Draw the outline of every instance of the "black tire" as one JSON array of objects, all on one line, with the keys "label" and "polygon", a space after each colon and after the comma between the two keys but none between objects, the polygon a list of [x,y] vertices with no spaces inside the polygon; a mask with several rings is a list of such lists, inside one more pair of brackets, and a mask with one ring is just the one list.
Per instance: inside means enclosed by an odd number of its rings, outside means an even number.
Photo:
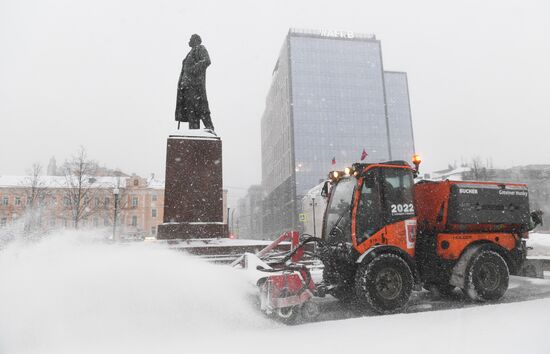
[{"label": "black tire", "polygon": [[357,271],[355,279],[355,293],[359,304],[371,309],[378,313],[382,314],[396,312],[404,308],[408,302],[412,291],[414,281],[412,273],[407,263],[400,257],[394,254],[382,254],[365,264],[361,264]]},{"label": "black tire", "polygon": [[494,301],[500,299],[504,294],[508,288],[509,280],[509,272],[508,267],[505,261],[497,252],[489,250],[483,250],[472,257],[467,267],[465,277],[465,286],[463,290],[466,296],[472,300],[477,301]]},{"label": "black tire", "polygon": [[313,301],[309,300],[302,304],[301,309],[301,318],[305,321],[314,321],[320,315],[320,311],[319,306],[315,303]]}]

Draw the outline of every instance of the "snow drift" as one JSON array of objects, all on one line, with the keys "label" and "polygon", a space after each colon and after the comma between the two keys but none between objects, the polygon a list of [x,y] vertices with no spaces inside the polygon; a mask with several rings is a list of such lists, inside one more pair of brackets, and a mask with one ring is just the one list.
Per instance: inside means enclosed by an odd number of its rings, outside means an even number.
[{"label": "snow drift", "polygon": [[236,331],[251,331],[276,325],[261,316],[250,303],[249,291],[252,287],[239,273],[227,267],[212,265],[194,257],[149,244],[107,244],[98,236],[92,233],[65,232],[34,242],[14,241],[0,253],[0,353],[119,352],[141,353],[168,349],[200,347],[209,341],[209,336],[229,336]]}]

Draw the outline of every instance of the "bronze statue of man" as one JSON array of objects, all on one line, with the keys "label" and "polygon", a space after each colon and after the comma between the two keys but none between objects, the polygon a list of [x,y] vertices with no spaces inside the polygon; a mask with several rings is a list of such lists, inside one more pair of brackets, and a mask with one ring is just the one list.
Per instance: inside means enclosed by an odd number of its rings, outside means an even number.
[{"label": "bronze statue of man", "polygon": [[200,120],[202,120],[206,130],[214,134],[214,128],[211,120],[205,85],[206,69],[211,63],[208,52],[202,44],[202,40],[198,34],[193,34],[188,42],[191,49],[183,61],[182,66],[182,70],[179,79],[177,93],[177,99],[175,117],[179,127],[180,122],[189,122],[189,129],[200,129]]}]

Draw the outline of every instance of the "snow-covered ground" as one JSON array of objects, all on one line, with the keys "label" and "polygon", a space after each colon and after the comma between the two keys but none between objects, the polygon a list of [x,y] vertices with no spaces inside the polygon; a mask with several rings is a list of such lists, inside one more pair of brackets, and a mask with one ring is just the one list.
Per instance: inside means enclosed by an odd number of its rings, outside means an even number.
[{"label": "snow-covered ground", "polygon": [[509,290],[501,303],[481,306],[460,301],[461,295],[457,292],[455,300],[436,300],[427,292],[415,293],[407,313],[387,316],[362,316],[342,306],[331,297],[319,300],[323,313],[319,322],[287,327],[269,320],[259,314],[250,300],[253,290],[242,274],[227,267],[207,263],[202,260],[152,244],[108,245],[92,234],[80,233],[62,233],[38,242],[15,242],[0,252],[0,353],[240,353],[349,353],[362,352],[377,353],[550,353],[550,280],[513,278]]},{"label": "snow-covered ground", "polygon": [[357,318],[348,320],[318,323],[302,326],[298,329],[288,328],[273,330],[273,335],[292,343],[299,343],[301,338],[307,338],[311,352],[328,353],[364,352],[377,353],[550,353],[550,341],[547,336],[550,325],[550,299],[545,299],[509,304],[502,304],[451,310]]}]

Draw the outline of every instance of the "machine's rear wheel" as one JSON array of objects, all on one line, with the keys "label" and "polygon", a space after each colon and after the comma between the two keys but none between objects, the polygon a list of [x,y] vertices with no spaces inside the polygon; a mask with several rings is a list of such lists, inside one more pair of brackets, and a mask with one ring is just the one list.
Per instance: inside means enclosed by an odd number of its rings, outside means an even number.
[{"label": "machine's rear wheel", "polygon": [[507,290],[509,281],[509,271],[506,262],[496,251],[484,250],[473,256],[466,270],[466,274],[464,292],[470,299],[480,301],[491,301],[500,299]]},{"label": "machine's rear wheel", "polygon": [[389,313],[397,311],[405,307],[410,297],[414,282],[411,270],[406,262],[399,256],[392,254],[382,254],[365,264],[361,264],[357,271],[355,281],[355,291],[357,299],[359,303],[370,308],[379,313]]}]

